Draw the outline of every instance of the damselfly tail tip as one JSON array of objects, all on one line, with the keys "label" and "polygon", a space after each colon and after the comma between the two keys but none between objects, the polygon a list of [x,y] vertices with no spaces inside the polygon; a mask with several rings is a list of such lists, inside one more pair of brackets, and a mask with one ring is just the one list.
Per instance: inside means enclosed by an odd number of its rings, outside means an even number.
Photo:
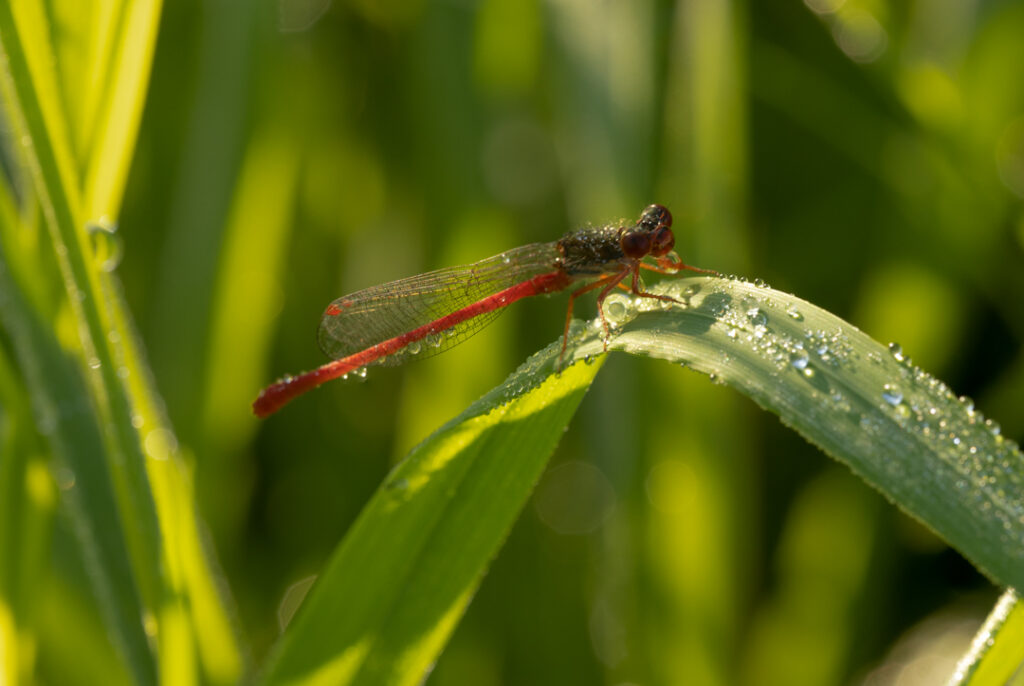
[{"label": "damselfly tail tip", "polygon": [[258,396],[252,404],[253,413],[260,419],[266,418],[280,409],[298,395],[303,392],[306,388],[298,388],[296,382],[301,378],[287,375],[280,380],[261,390]]}]

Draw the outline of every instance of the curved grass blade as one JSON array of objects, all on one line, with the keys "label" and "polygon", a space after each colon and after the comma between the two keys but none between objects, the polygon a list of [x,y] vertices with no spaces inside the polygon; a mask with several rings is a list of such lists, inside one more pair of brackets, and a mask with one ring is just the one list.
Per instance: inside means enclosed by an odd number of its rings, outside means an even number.
[{"label": "curved grass blade", "polygon": [[[1014,442],[1001,436],[998,424],[983,416],[968,398],[959,398],[944,384],[917,367],[898,345],[883,346],[840,318],[794,296],[751,283],[722,279],[688,279],[664,282],[652,289],[684,301],[685,306],[645,299],[635,303],[627,296],[611,296],[604,307],[610,315],[618,314],[622,322],[609,347],[683,363],[739,390],[866,480],[909,514],[923,522],[999,584],[1024,588],[1024,457]],[[575,355],[600,352],[600,340],[579,344]]]},{"label": "curved grass blade", "polygon": [[400,463],[373,497],[328,564],[283,637],[262,678],[262,683],[355,684],[419,684],[440,652],[467,605],[485,569],[509,531],[600,365],[576,365],[557,377],[550,377],[561,344],[554,344],[535,356],[503,385],[470,407],[464,414],[436,432]]},{"label": "curved grass blade", "polygon": [[[735,387],[875,486],[902,508],[929,526],[1000,584],[1020,586],[1024,581],[1024,456],[970,403],[912,364],[899,346],[883,346],[841,319],[796,297],[758,285],[732,280],[699,278],[664,282],[651,290],[673,296],[680,304],[610,295],[604,311],[616,326],[608,347],[679,362]],[[593,372],[581,364],[551,380],[556,344],[534,357],[531,364],[421,446],[397,468],[361,516],[285,636],[264,677],[265,683],[416,683],[436,657],[476,585],[481,570],[500,542]],[[591,325],[570,347],[572,359],[592,359],[603,351],[600,325]],[[544,428],[543,451],[522,450],[538,428]],[[501,524],[494,518],[495,498],[502,499]],[[487,415],[504,398],[509,404]]]}]

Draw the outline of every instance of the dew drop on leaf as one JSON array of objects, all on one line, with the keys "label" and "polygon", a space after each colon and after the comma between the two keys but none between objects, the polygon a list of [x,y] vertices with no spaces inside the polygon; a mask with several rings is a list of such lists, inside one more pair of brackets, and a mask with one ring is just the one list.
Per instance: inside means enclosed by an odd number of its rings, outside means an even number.
[{"label": "dew drop on leaf", "polygon": [[898,388],[891,384],[886,384],[883,388],[882,397],[888,404],[895,406],[900,404],[903,400],[903,393]]}]

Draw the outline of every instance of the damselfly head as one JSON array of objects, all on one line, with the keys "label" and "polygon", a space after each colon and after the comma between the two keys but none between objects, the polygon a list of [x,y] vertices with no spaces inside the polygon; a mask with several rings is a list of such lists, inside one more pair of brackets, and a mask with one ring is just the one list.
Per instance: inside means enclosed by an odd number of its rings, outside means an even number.
[{"label": "damselfly head", "polygon": [[[664,256],[674,248],[674,236],[671,230],[672,222],[672,215],[667,208],[659,204],[652,204],[645,209],[638,223],[638,227],[644,231],[648,237],[648,244],[645,251],[639,257],[650,255],[657,257]],[[629,253],[624,242],[623,247],[625,253],[632,257],[636,256]]]}]

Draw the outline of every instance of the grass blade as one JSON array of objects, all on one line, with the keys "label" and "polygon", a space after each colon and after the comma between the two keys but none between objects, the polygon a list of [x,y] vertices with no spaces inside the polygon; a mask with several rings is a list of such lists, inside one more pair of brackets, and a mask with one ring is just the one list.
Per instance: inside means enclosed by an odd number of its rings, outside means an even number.
[{"label": "grass blade", "polygon": [[21,151],[47,224],[67,295],[78,326],[81,351],[80,363],[94,417],[102,431],[103,447],[92,454],[105,456],[127,555],[142,609],[133,616],[146,622],[156,642],[162,681],[189,684],[198,676],[196,653],[202,660],[206,679],[214,683],[235,683],[244,666],[210,553],[202,545],[188,471],[182,463],[156,393],[107,256],[95,254],[86,220],[103,219],[92,214],[117,211],[140,116],[160,5],[150,0],[126,7],[112,35],[117,45],[96,125],[98,131],[87,162],[87,196],[83,202],[48,54],[46,18],[34,3],[0,4],[0,42],[6,62],[0,79],[10,119],[25,144]]},{"label": "grass blade", "polygon": [[145,0],[135,2],[117,3],[103,15],[105,28],[114,30],[110,45],[96,54],[94,67],[106,88],[98,89],[102,96],[91,100],[86,112],[98,115],[95,137],[88,152],[89,165],[84,176],[83,208],[86,218],[117,217],[131,160],[145,99],[162,4],[162,0]]},{"label": "grass blade", "polygon": [[[796,297],[763,286],[734,280],[698,278],[663,282],[652,290],[677,297],[681,305],[612,294],[604,308],[616,327],[608,347],[682,363],[736,388],[854,471],[913,516],[926,523],[999,584],[1024,585],[1024,456],[966,399],[958,398],[943,384],[913,365],[898,346],[884,347],[839,318]],[[470,597],[484,564],[493,554],[593,374],[589,366],[576,364],[558,378],[549,378],[558,345],[535,356],[529,371],[521,372],[421,446],[388,478],[345,540],[284,637],[265,674],[264,683],[417,683],[435,658]],[[600,326],[591,326],[573,341],[571,358],[590,360],[603,352]],[[520,450],[525,440],[542,441],[544,450]],[[523,393],[525,388],[535,389],[497,410],[499,400]],[[500,524],[495,515],[495,498],[502,501]],[[526,438],[541,429],[546,436]]]},{"label": "grass blade", "polygon": [[264,675],[263,683],[370,684],[417,684],[433,663],[469,601],[486,566],[502,543],[600,365],[576,365],[557,378],[547,378],[560,346],[551,346],[533,359],[512,378],[424,442],[391,473],[340,546],[286,632]]},{"label": "grass blade", "polygon": [[66,132],[53,80],[47,77],[36,52],[30,54],[25,45],[47,44],[45,25],[40,17],[29,11],[31,3],[19,5],[22,13],[16,18],[12,4],[4,3],[0,5],[0,43],[6,63],[0,80],[12,125],[31,144],[22,148],[58,259],[68,297],[78,322],[83,359],[90,361],[93,394],[107,444],[114,489],[126,531],[126,540],[138,588],[147,611],[155,613],[164,592],[157,543],[160,539],[150,492],[124,392],[116,373],[99,304],[101,298],[97,269],[89,263],[90,251],[80,219],[80,204]]},{"label": "grass blade", "polygon": [[[61,493],[61,501],[80,546],[93,591],[112,641],[130,670],[137,684],[156,683],[156,667],[140,619],[143,615],[125,549],[124,533],[115,509],[109,473],[104,462],[96,459],[106,451],[81,373],[70,357],[56,345],[46,324],[32,311],[7,269],[5,252],[0,247],[0,322],[11,338],[21,371],[25,375],[32,398],[36,424],[46,436],[57,466],[64,468],[74,486]],[[25,459],[25,455],[12,455],[6,462]],[[26,526],[30,523],[19,517],[20,525]]]},{"label": "grass blade", "polygon": [[[605,306],[608,313],[620,313],[622,324],[609,347],[683,363],[741,391],[867,481],[903,509],[935,531],[981,570],[1002,585],[1024,588],[1024,458],[1016,445],[1002,436],[997,424],[977,411],[969,399],[956,397],[946,385],[915,366],[898,345],[883,346],[841,319],[794,296],[750,283],[720,279],[689,279],[664,282],[651,290],[670,294],[687,304],[662,309],[647,298],[637,305],[625,296],[614,295]],[[576,355],[600,352],[597,340],[579,344]]]}]

